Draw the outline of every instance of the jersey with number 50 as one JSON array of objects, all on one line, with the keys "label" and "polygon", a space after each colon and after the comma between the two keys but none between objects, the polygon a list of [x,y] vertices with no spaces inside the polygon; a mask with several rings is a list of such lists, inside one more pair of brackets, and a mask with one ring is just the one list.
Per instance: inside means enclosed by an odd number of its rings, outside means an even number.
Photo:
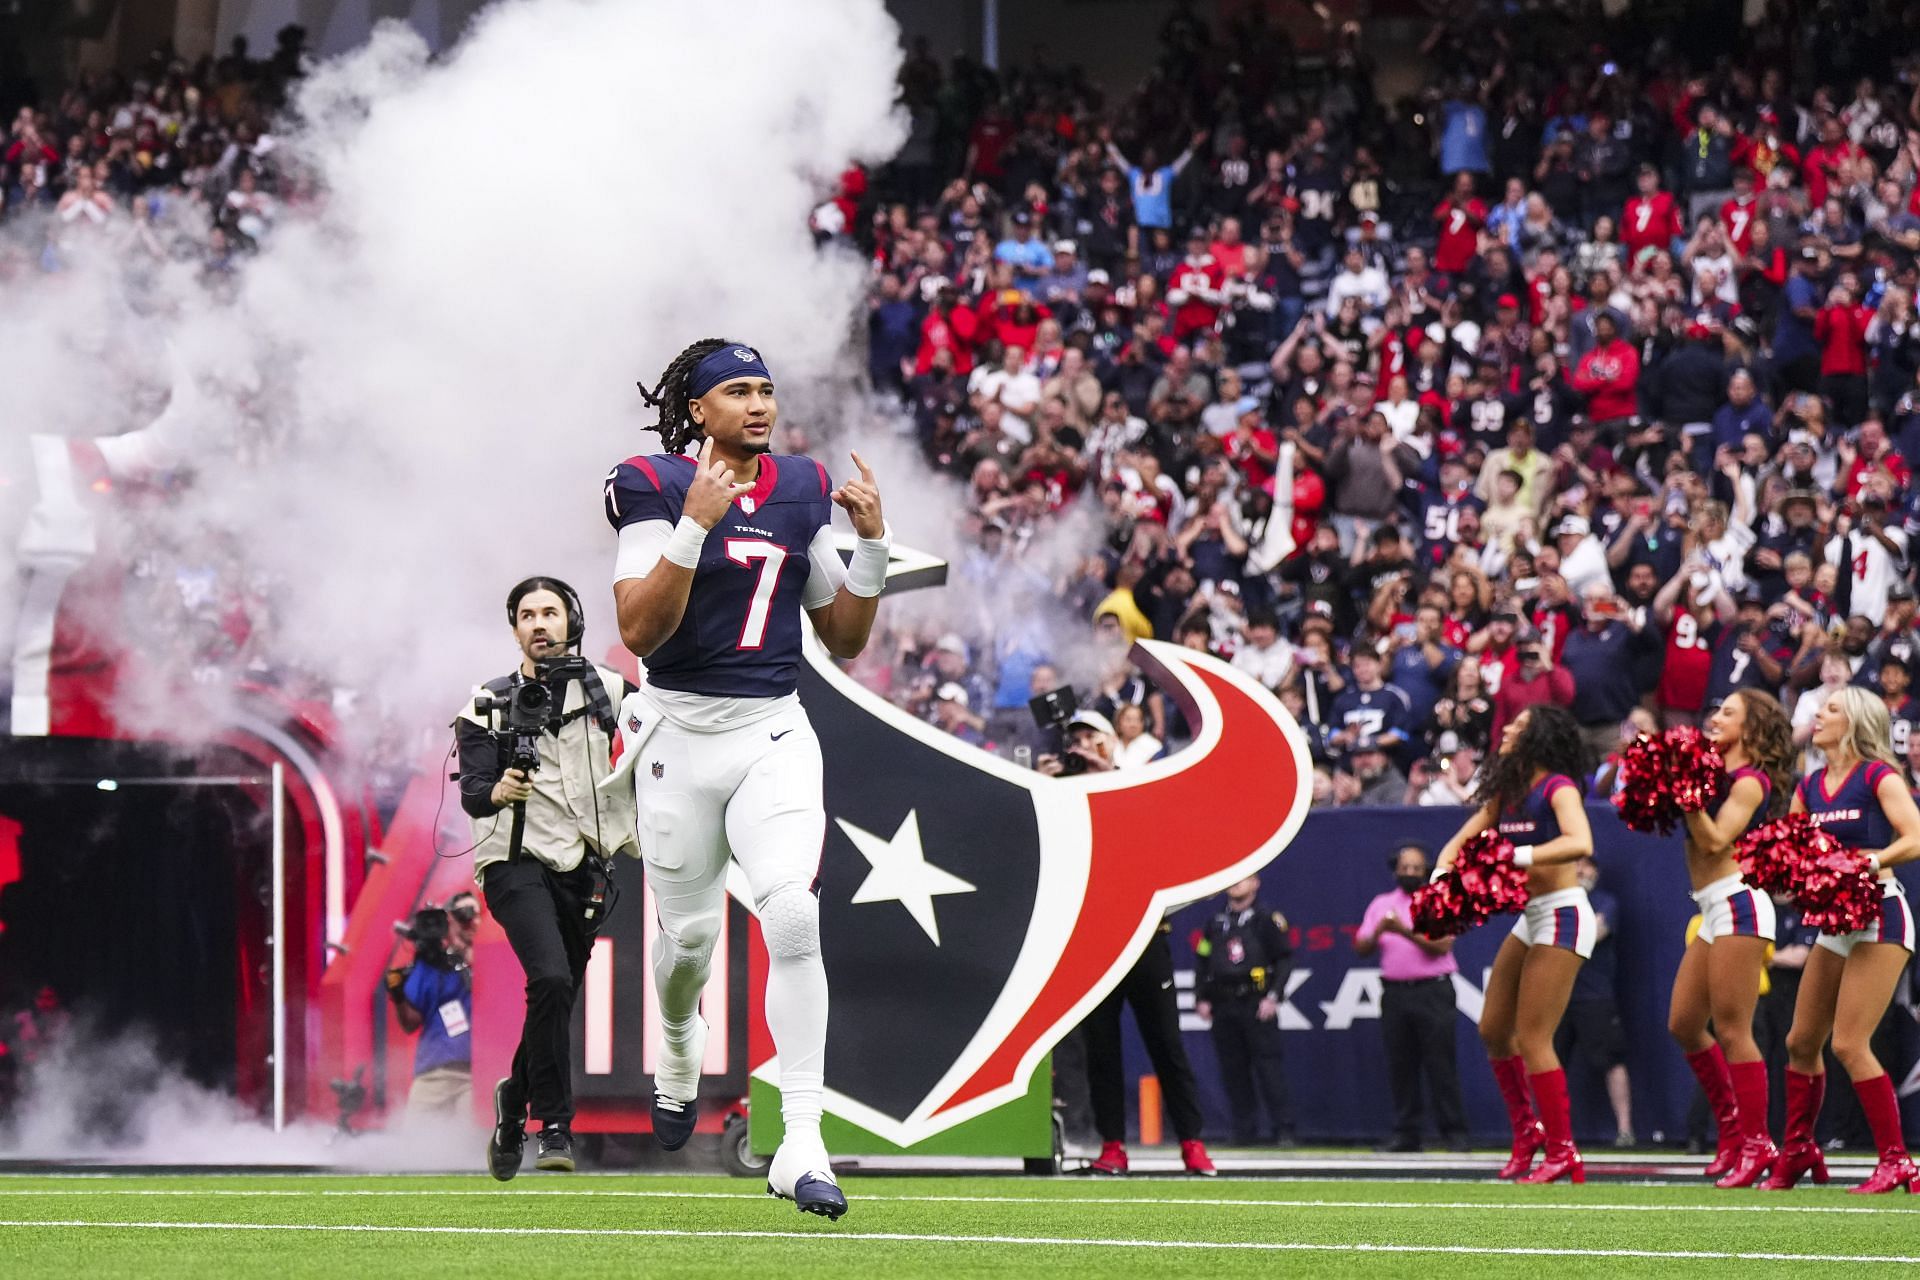
[{"label": "jersey with number 50", "polygon": [[[802,653],[802,610],[820,604],[808,582],[818,550],[814,540],[829,529],[832,509],[829,478],[823,466],[807,457],[762,455],[755,488],[739,496],[705,539],[684,613],[676,630],[647,657],[647,682],[662,689],[722,697],[778,697],[795,692]],[[659,454],[630,458],[613,469],[603,486],[607,518],[617,531],[648,522],[678,523],[696,467],[694,458]]]}]

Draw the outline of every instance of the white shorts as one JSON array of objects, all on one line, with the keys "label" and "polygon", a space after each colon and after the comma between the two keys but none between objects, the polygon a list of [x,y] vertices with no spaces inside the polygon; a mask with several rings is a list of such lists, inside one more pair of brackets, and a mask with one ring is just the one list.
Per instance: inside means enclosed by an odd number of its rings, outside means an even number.
[{"label": "white shorts", "polygon": [[1701,914],[1702,923],[1697,935],[1700,941],[1709,945],[1721,937],[1747,936],[1760,937],[1770,942],[1775,939],[1776,923],[1775,909],[1770,896],[1745,883],[1740,874],[1736,873],[1714,881],[1691,895]]},{"label": "white shorts", "polygon": [[1815,945],[1843,956],[1848,955],[1859,943],[1882,942],[1900,945],[1910,952],[1914,950],[1914,918],[1903,888],[1898,879],[1883,880],[1883,894],[1879,919],[1867,928],[1839,935],[1821,934]]},{"label": "white shorts", "polygon": [[681,925],[723,912],[729,863],[737,860],[745,876],[757,912],[777,890],[794,886],[811,892],[819,874],[825,828],[821,748],[803,708],[796,699],[789,707],[736,728],[699,733],[663,719],[639,744],[632,769],[637,799],[641,855],[664,933],[678,939]]},{"label": "white shorts", "polygon": [[1590,957],[1597,942],[1597,920],[1585,889],[1574,887],[1531,899],[1512,931],[1512,936],[1529,946],[1553,946],[1571,950],[1584,959]]}]

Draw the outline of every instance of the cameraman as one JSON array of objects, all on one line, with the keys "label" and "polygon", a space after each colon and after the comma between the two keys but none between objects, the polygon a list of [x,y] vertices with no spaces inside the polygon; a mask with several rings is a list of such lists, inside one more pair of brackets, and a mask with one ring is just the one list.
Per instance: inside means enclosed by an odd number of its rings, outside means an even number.
[{"label": "cameraman", "polygon": [[1114,757],[1119,740],[1109,720],[1097,711],[1081,710],[1073,713],[1066,726],[1069,741],[1061,754],[1042,754],[1035,759],[1035,770],[1047,776],[1070,775],[1087,772],[1107,772],[1118,768]]},{"label": "cameraman", "polygon": [[450,899],[445,908],[427,906],[395,930],[414,944],[411,964],[387,971],[387,990],[403,1032],[420,1034],[414,1062],[414,1076],[408,1097],[408,1110],[417,1115],[464,1116],[471,1108],[471,977],[468,963],[480,905],[473,893],[464,891]]},{"label": "cameraman", "polygon": [[[1212,1177],[1216,1171],[1200,1139],[1202,1121],[1195,1078],[1181,1039],[1168,923],[1163,920],[1132,968],[1081,1024],[1086,1054],[1088,1092],[1103,1151],[1089,1166],[1093,1173],[1118,1176],[1129,1171],[1125,1144],[1127,1113],[1121,1029],[1121,1005],[1129,1004],[1163,1091],[1166,1108],[1181,1148],[1183,1165],[1188,1173]],[[1116,763],[1117,736],[1106,716],[1092,710],[1079,710],[1068,720],[1065,758],[1048,755],[1035,760],[1038,771],[1051,776],[1084,772],[1105,772],[1126,766]]]},{"label": "cameraman", "polygon": [[490,1172],[501,1181],[510,1180],[519,1170],[528,1113],[541,1122],[536,1168],[573,1171],[571,1015],[596,933],[614,899],[610,858],[618,852],[637,857],[637,822],[631,789],[595,790],[610,772],[615,713],[627,687],[620,676],[577,657],[584,619],[577,595],[559,579],[533,576],[516,585],[507,598],[507,615],[523,657],[517,670],[474,691],[485,712],[471,699],[456,723],[462,804],[472,821],[475,867],[488,909],[502,927],[526,975],[526,1014],[511,1073],[495,1085],[496,1128],[489,1145]]}]

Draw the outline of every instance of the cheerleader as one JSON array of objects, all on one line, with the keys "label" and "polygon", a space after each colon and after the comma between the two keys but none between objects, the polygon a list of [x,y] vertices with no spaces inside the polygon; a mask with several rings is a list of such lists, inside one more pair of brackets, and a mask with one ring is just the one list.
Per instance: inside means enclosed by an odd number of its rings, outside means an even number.
[{"label": "cheerleader", "polygon": [[1766,1189],[1787,1190],[1810,1171],[1818,1184],[1829,1180],[1824,1159],[1813,1137],[1825,1089],[1822,1049],[1831,1037],[1834,1053],[1850,1077],[1878,1147],[1879,1165],[1855,1194],[1878,1194],[1913,1186],[1917,1172],[1905,1149],[1896,1090],[1869,1046],[1872,1034],[1887,1010],[1913,948],[1914,916],[1890,867],[1920,857],[1920,813],[1902,779],[1890,746],[1890,719],[1882,699],[1864,688],[1849,685],[1833,692],[1814,714],[1812,743],[1825,754],[1825,766],[1802,779],[1793,796],[1791,811],[1808,813],[1816,825],[1865,858],[1878,873],[1883,893],[1879,918],[1864,929],[1841,935],[1822,934],[1806,962],[1788,1040],[1786,1132]]},{"label": "cheerleader", "polygon": [[[1578,970],[1597,941],[1596,919],[1585,891],[1578,886],[1574,864],[1593,850],[1579,782],[1588,761],[1578,725],[1566,710],[1544,704],[1529,707],[1507,725],[1475,796],[1480,805],[1440,853],[1435,876],[1450,868],[1463,843],[1492,826],[1515,845],[1514,864],[1529,869],[1530,903],[1497,954],[1487,985],[1479,1030],[1509,1114],[1514,1137],[1512,1156],[1498,1176],[1527,1183],[1584,1182],[1584,1167],[1573,1139],[1566,1078],[1553,1047],[1553,1036],[1566,1008]],[[1531,1165],[1543,1146],[1547,1155],[1537,1170]]]},{"label": "cheerleader", "polygon": [[1705,734],[1718,750],[1727,769],[1707,811],[1686,813],[1686,859],[1702,925],[1683,957],[1672,988],[1669,1028],[1714,1110],[1719,1130],[1719,1152],[1703,1172],[1725,1188],[1751,1186],[1768,1172],[1777,1155],[1767,1130],[1769,1098],[1766,1067],[1753,1036],[1752,1021],[1776,924],[1770,896],[1744,883],[1733,857],[1732,844],[1749,829],[1781,815],[1789,802],[1795,752],[1790,721],[1777,699],[1758,690],[1743,690],[1727,697],[1708,719]]}]

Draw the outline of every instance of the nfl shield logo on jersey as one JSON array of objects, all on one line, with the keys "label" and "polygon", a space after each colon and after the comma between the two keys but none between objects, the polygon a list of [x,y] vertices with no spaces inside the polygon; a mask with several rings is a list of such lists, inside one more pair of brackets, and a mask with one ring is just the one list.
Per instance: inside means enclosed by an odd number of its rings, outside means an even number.
[{"label": "nfl shield logo on jersey", "polygon": [[656,779],[661,779],[664,775],[664,766],[662,762],[656,761],[651,763],[650,769],[652,777]]},{"label": "nfl shield logo on jersey", "polygon": [[[1311,770],[1305,738],[1275,698],[1226,663],[1173,646],[1147,642],[1132,651],[1137,666],[1184,709],[1196,739],[1178,754],[1136,769],[1051,779],[962,743],[854,683],[811,642],[800,691],[824,749],[827,826],[818,885],[833,1012],[825,1085],[827,1110],[894,1144],[909,1146],[1024,1096],[1043,1057],[1129,970],[1167,909],[1218,891],[1270,861],[1296,833],[1309,805]],[[777,1086],[777,1064],[756,1059],[754,1074]]]}]

